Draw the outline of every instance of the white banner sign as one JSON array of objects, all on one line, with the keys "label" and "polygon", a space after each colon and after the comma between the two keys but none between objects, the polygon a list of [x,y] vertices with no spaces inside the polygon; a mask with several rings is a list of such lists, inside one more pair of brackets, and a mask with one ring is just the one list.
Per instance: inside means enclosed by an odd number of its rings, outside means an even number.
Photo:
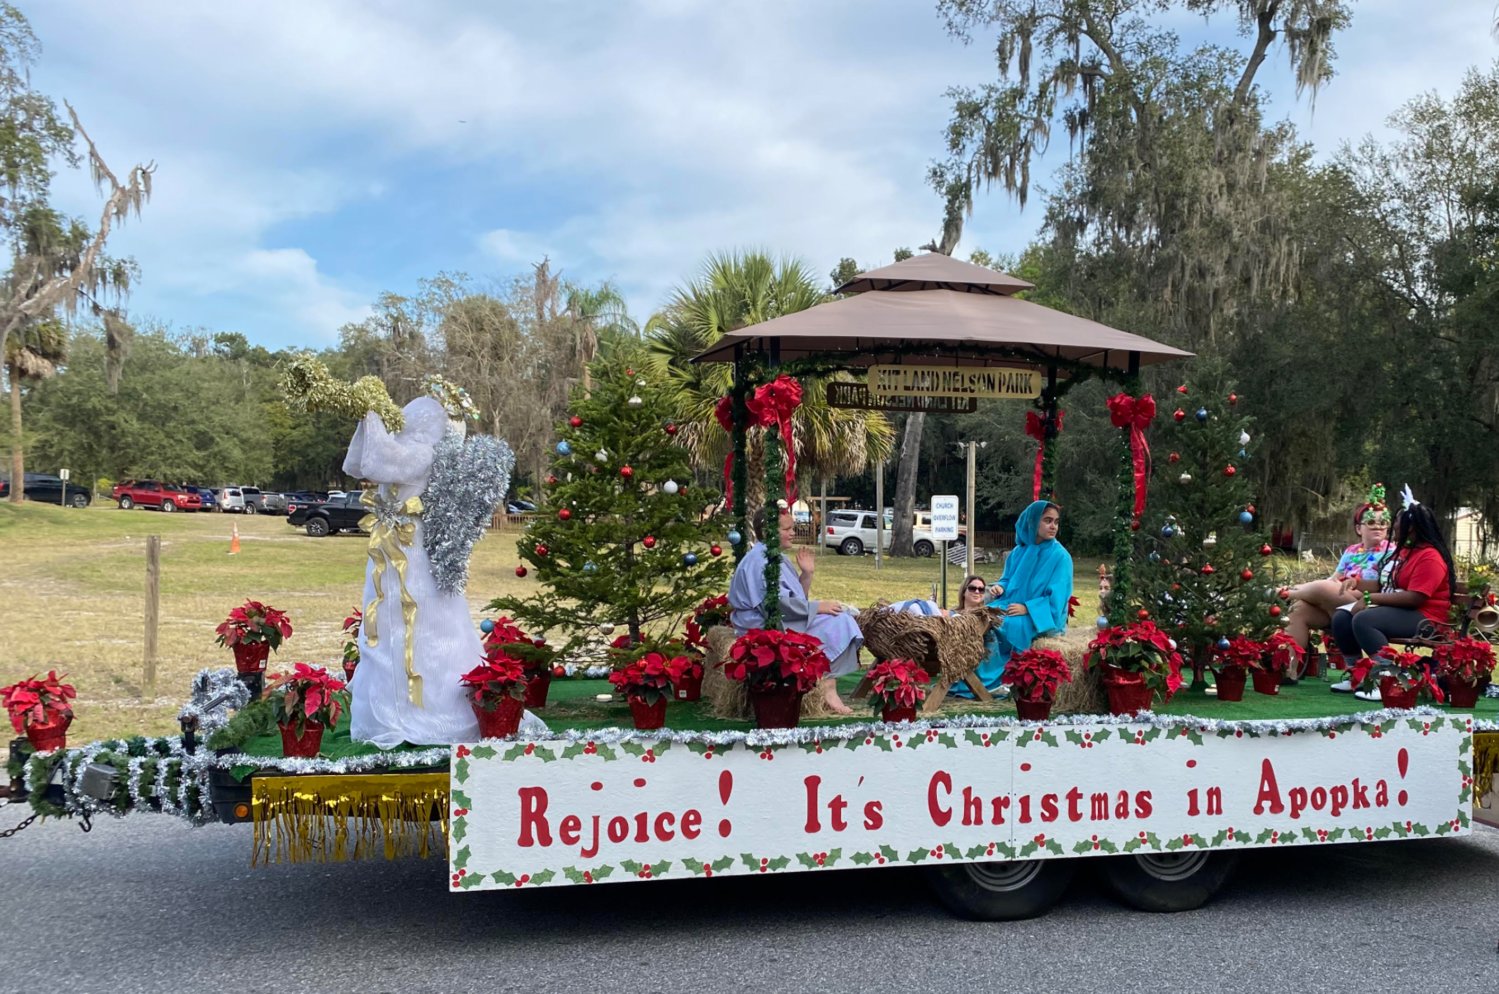
[{"label": "white banner sign", "polygon": [[955,495],[934,495],[931,499],[931,529],[933,538],[940,541],[955,541],[959,534],[959,498]]},{"label": "white banner sign", "polygon": [[1281,734],[1268,722],[1235,729],[1097,724],[894,731],[765,746],[640,737],[613,741],[496,742],[455,747],[452,765],[451,886],[458,890],[938,862],[1082,856],[1149,851],[1383,840],[1467,832],[1472,783],[1467,723],[1440,715]]}]

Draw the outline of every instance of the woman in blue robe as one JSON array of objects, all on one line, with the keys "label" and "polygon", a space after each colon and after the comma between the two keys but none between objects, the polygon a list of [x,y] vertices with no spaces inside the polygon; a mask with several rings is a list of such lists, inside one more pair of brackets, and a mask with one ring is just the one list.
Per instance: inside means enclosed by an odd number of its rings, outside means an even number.
[{"label": "woman in blue robe", "polygon": [[[1037,637],[1062,634],[1066,627],[1068,605],[1073,593],[1073,566],[1071,556],[1056,539],[1061,509],[1056,504],[1039,500],[1029,504],[1016,523],[1016,546],[1007,558],[1004,573],[994,588],[995,597],[987,603],[990,610],[1004,614],[1003,621],[989,630],[984,640],[990,651],[975,673],[991,693],[1000,689],[1003,671],[1012,654],[1029,648]],[[959,696],[972,696],[966,684],[959,684],[950,691]]]},{"label": "woman in blue robe", "polygon": [[[837,694],[835,678],[857,670],[859,649],[863,641],[857,622],[852,615],[844,613],[842,603],[829,600],[810,600],[815,559],[810,550],[804,547],[796,550],[796,567],[790,561],[795,522],[789,510],[782,510],[779,519],[780,546],[782,550],[779,597],[783,628],[814,636],[820,641],[830,662],[830,677],[821,681],[821,689],[829,708],[840,715],[853,713]],[[765,546],[757,541],[748,551],[737,567],[730,583],[729,596],[732,623],[738,634],[764,626],[765,569],[767,556]]]}]

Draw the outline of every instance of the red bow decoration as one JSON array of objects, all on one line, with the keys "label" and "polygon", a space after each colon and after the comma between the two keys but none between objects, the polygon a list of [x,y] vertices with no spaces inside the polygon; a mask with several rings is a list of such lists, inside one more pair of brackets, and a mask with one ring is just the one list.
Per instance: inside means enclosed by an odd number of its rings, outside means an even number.
[{"label": "red bow decoration", "polygon": [[[725,432],[732,435],[733,429],[733,404],[731,396],[726,395],[720,398],[715,407],[715,416],[718,422]],[[734,456],[732,447],[726,457],[723,470],[725,493],[725,507],[732,509],[733,505],[733,491],[732,472]]]},{"label": "red bow decoration", "polygon": [[1139,520],[1146,506],[1146,485],[1149,450],[1143,431],[1156,416],[1156,403],[1153,397],[1147,394],[1136,398],[1123,392],[1109,398],[1107,402],[1112,424],[1116,427],[1129,429],[1135,494],[1133,513],[1135,521]]},{"label": "red bow decoration", "polygon": [[[1041,498],[1042,479],[1044,460],[1044,445],[1046,438],[1046,418],[1034,411],[1028,411],[1026,417],[1025,432],[1028,436],[1037,440],[1038,444],[1033,474],[1033,501]],[[1062,430],[1064,412],[1058,409],[1055,414],[1053,437]]]},{"label": "red bow decoration", "polygon": [[794,377],[782,374],[771,382],[760,386],[746,403],[754,423],[769,429],[778,427],[786,451],[785,496],[788,502],[795,501],[795,454],[792,431],[792,414],[802,401],[802,386]]}]

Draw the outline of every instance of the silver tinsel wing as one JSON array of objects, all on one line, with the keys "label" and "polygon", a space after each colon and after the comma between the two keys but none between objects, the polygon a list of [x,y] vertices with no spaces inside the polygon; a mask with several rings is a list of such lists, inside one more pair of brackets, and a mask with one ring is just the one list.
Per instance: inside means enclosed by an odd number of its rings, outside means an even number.
[{"label": "silver tinsel wing", "polygon": [[483,435],[466,438],[449,432],[437,446],[427,487],[421,496],[422,505],[423,542],[437,587],[445,593],[462,594],[466,587],[471,550],[489,522],[494,509],[506,493],[515,460],[513,452],[505,441]]}]

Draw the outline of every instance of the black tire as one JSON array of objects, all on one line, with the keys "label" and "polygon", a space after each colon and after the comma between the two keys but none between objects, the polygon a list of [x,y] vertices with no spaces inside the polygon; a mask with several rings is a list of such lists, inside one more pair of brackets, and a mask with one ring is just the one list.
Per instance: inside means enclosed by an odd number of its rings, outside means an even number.
[{"label": "black tire", "polygon": [[913,544],[913,551],[916,556],[923,557],[929,557],[933,555],[935,551],[935,547],[932,542],[925,540],[920,540]]},{"label": "black tire", "polygon": [[134,500],[127,495],[120,497],[118,501],[119,508],[123,510],[128,510],[134,508]]},{"label": "black tire", "polygon": [[850,537],[843,540],[839,547],[839,554],[847,556],[858,556],[863,554],[864,548],[861,540],[855,537]]},{"label": "black tire", "polygon": [[1033,860],[972,862],[927,868],[928,881],[941,902],[953,913],[971,920],[992,921],[1028,919],[1046,914],[1063,895],[1075,871],[1075,859],[1037,859]]},{"label": "black tire", "polygon": [[255,504],[247,502],[244,507],[244,513],[248,515],[253,515],[257,513],[257,508]]},{"label": "black tire", "polygon": [[1137,910],[1166,913],[1194,910],[1203,906],[1223,885],[1232,871],[1238,854],[1194,849],[1167,853],[1154,853],[1102,858],[1099,863],[1107,884],[1120,900]]},{"label": "black tire", "polygon": [[82,493],[78,493],[69,497],[69,503],[72,507],[81,509],[89,506],[90,501],[88,496]]},{"label": "black tire", "polygon": [[161,506],[161,511],[165,513],[175,512],[177,509],[176,503],[171,499],[163,499]]},{"label": "black tire", "polygon": [[312,537],[326,537],[330,532],[329,522],[325,519],[321,518],[311,518],[305,524],[305,529],[308,535]]}]

